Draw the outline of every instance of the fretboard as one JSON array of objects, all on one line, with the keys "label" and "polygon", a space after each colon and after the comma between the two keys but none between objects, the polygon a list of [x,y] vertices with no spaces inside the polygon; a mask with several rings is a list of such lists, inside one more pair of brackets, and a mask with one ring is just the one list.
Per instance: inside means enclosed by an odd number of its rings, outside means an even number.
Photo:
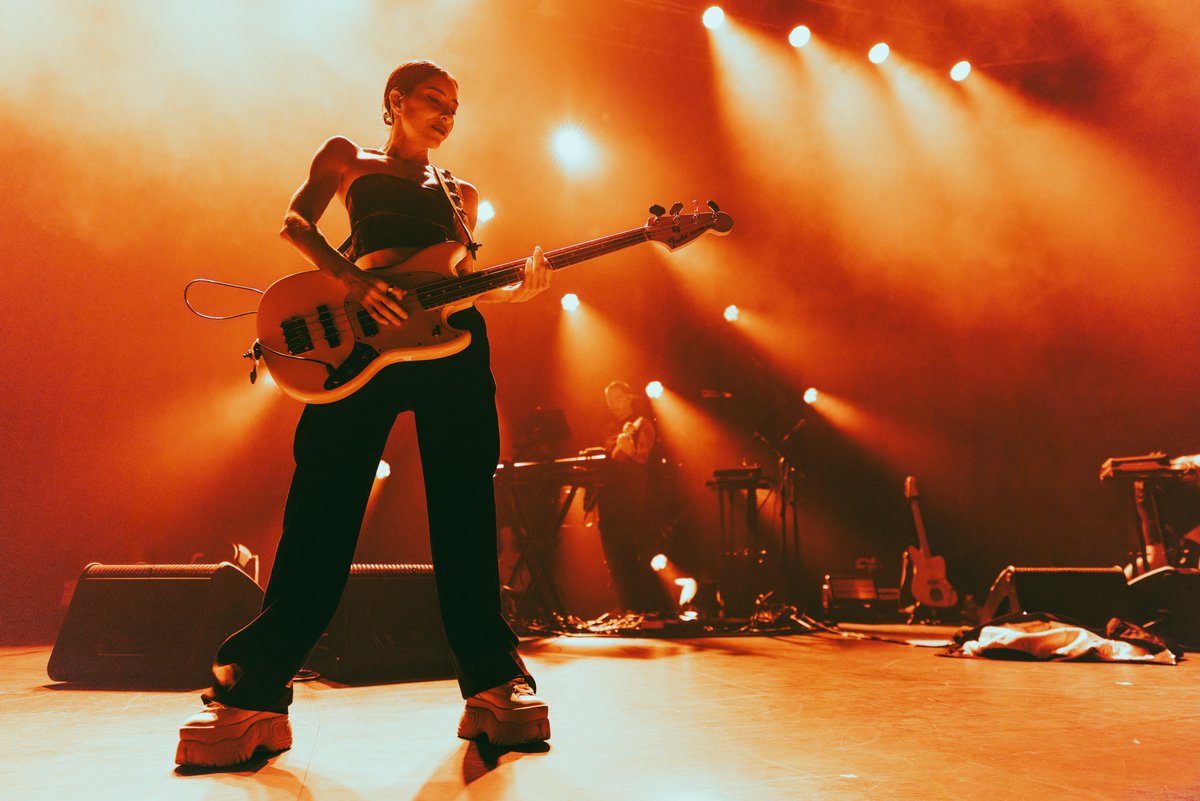
[{"label": "fretboard", "polygon": [[[416,293],[423,309],[430,310],[477,296],[494,289],[518,283],[523,278],[526,259],[518,259],[477,272],[424,285]],[[556,270],[626,248],[649,240],[647,229],[643,227],[629,230],[544,253],[549,268]]]}]

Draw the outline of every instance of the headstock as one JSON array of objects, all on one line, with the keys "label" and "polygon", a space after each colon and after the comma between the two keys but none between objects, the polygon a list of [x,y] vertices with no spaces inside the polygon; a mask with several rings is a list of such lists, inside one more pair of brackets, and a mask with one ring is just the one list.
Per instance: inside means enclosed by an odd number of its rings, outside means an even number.
[{"label": "headstock", "polygon": [[908,476],[905,480],[905,498],[909,500],[915,499],[919,497],[916,480],[915,476]]},{"label": "headstock", "polygon": [[684,204],[679,202],[674,203],[669,212],[660,205],[656,204],[650,207],[651,216],[645,226],[648,239],[661,244],[672,250],[682,247],[707,232],[723,235],[729,232],[733,225],[732,217],[719,209],[716,203],[710,200],[706,204],[708,208],[701,212],[699,202],[693,201],[692,213],[683,213]]}]

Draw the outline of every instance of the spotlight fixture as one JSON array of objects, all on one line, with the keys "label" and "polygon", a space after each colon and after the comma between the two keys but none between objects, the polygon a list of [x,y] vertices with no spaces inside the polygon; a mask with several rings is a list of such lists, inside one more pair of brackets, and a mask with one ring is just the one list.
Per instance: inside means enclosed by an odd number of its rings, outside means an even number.
[{"label": "spotlight fixture", "polygon": [[810,42],[811,38],[811,32],[809,28],[803,24],[792,29],[789,35],[788,40],[791,45],[796,48],[802,48]]},{"label": "spotlight fixture", "polygon": [[567,293],[562,296],[561,303],[563,309],[568,312],[574,312],[578,310],[581,304],[578,296],[574,293]]},{"label": "spotlight fixture", "polygon": [[819,395],[818,390],[813,387],[809,387],[803,394],[803,399],[805,403],[811,405],[817,402]]},{"label": "spotlight fixture", "polygon": [[969,61],[963,60],[955,64],[950,71],[950,76],[954,81],[959,82],[963,81],[971,73],[971,65]]},{"label": "spotlight fixture", "polygon": [[668,560],[666,555],[662,553],[658,553],[651,559],[650,564],[651,567],[654,571],[659,572],[663,570],[667,566]]},{"label": "spotlight fixture", "polygon": [[890,47],[885,43],[881,42],[874,45],[869,52],[868,57],[871,62],[878,65],[883,63],[888,57],[890,53]]},{"label": "spotlight fixture", "polygon": [[722,8],[715,5],[709,7],[704,13],[702,17],[702,21],[705,27],[711,30],[715,30],[723,25],[725,20],[725,14]]},{"label": "spotlight fixture", "polygon": [[661,397],[664,391],[663,383],[657,380],[653,380],[646,385],[645,390],[647,396],[653,399],[656,399]]},{"label": "spotlight fixture", "polygon": [[382,480],[388,478],[391,474],[390,464],[383,460],[380,460],[376,473],[376,480]]},{"label": "spotlight fixture", "polygon": [[724,319],[729,322],[734,322],[740,317],[740,309],[735,305],[731,304],[724,309]]}]

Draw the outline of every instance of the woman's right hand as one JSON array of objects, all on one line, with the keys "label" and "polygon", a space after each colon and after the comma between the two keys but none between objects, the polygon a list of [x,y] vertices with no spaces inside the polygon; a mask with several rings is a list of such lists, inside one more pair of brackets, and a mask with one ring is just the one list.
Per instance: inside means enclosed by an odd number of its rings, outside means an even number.
[{"label": "woman's right hand", "polygon": [[404,290],[357,267],[352,267],[339,276],[350,294],[377,322],[387,325],[400,325],[409,315],[401,306]]}]

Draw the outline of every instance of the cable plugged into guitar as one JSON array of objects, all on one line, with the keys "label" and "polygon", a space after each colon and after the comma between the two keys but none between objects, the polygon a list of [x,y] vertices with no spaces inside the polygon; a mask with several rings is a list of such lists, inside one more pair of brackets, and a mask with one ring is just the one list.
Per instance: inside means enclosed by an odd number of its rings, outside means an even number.
[{"label": "cable plugged into guitar", "polygon": [[256,382],[258,371],[258,364],[262,357],[262,348],[260,340],[256,339],[251,346],[241,357],[252,360],[252,366],[249,374],[249,378],[251,385]]}]

